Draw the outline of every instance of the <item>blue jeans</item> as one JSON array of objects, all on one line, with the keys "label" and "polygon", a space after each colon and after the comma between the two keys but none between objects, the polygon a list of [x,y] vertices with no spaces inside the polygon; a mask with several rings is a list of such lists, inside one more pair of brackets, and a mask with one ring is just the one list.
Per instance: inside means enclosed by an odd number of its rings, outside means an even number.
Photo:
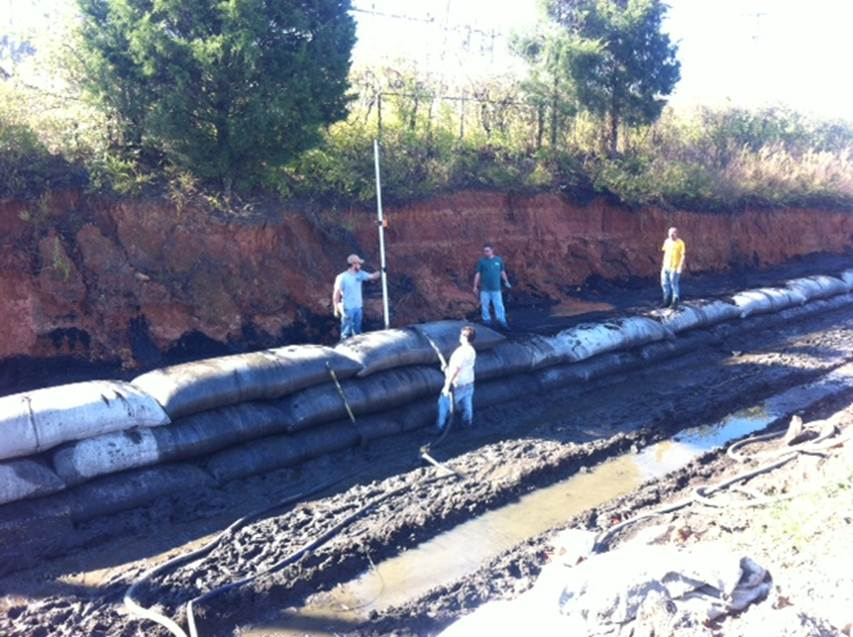
[{"label": "blue jeans", "polygon": [[357,335],[362,333],[363,308],[354,308],[350,309],[344,309],[341,319],[341,335],[340,337],[342,341],[352,336]]},{"label": "blue jeans", "polygon": [[490,303],[494,308],[494,312],[498,323],[502,325],[506,325],[506,321],[505,310],[502,299],[502,294],[500,290],[494,291],[481,290],[480,294],[480,298],[482,314],[482,318],[484,322],[491,322],[490,309]]},{"label": "blue jeans", "polygon": [[[453,413],[462,413],[462,421],[464,426],[471,426],[473,422],[473,403],[474,383],[455,387],[452,389]],[[451,397],[441,393],[438,402],[438,417],[436,425],[439,430],[444,429],[451,415]]]},{"label": "blue jeans", "polygon": [[680,273],[672,270],[662,270],[661,275],[661,283],[663,294],[663,301],[664,305],[668,305],[670,301],[677,302],[680,298]]}]

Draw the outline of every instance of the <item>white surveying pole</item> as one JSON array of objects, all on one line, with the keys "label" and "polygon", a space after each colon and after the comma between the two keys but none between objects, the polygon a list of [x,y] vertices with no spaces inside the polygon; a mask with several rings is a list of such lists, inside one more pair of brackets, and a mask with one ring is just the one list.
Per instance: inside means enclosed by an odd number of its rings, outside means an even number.
[{"label": "white surveying pole", "polygon": [[386,261],[384,238],[384,221],[382,205],[379,150],[379,144],[377,139],[374,139],[375,176],[376,182],[377,214],[377,222],[379,234],[379,240],[381,275],[383,302],[384,322],[385,330],[390,327]]}]

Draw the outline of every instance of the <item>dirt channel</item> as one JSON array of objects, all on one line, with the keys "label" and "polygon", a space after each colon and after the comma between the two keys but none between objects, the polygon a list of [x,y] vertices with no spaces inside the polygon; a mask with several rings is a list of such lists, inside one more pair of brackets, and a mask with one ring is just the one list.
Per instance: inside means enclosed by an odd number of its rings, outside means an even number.
[{"label": "dirt channel", "polygon": [[[418,448],[431,438],[420,430],[284,470],[201,492],[181,494],[141,509],[79,526],[74,540],[83,547],[0,578],[0,633],[7,635],[75,635],[130,636],[168,634],[151,623],[129,617],[120,605],[127,586],[147,568],[201,544],[241,515],[338,476],[344,481],[326,493],[268,515],[247,526],[200,561],[155,580],[139,597],[182,621],[183,603],[200,593],[268,568],[347,517],[375,495],[412,482],[406,493],[386,501],[292,565],[210,602],[196,612],[201,636],[240,634],[245,626],[290,621],[280,610],[299,605],[308,595],[349,580],[378,561],[400,553],[464,521],[632,448],[639,448],[689,426],[708,423],[784,389],[809,380],[853,359],[853,313],[849,308],[784,326],[771,318],[755,320],[751,332],[717,329],[712,340],[691,354],[641,370],[547,396],[537,396],[480,412],[474,431],[455,431],[433,454],[467,476],[467,480],[417,481],[436,473],[418,459]],[[363,623],[332,626],[334,633],[431,635],[465,611],[493,596],[508,595],[527,586],[546,558],[544,538],[533,538],[492,562],[491,567]],[[579,517],[586,526],[600,523],[607,510],[617,515],[661,500],[667,489],[645,487],[631,497]],[[672,490],[690,476],[671,481]],[[694,462],[692,472],[702,472],[703,464]]]},{"label": "dirt channel", "polygon": [[[638,626],[635,634],[666,634],[675,637],[722,637],[768,635],[783,637],[840,637],[853,635],[853,591],[849,550],[853,511],[853,447],[848,436],[853,432],[853,394],[848,392],[817,404],[803,413],[804,420],[815,426],[830,421],[837,428],[842,444],[821,454],[796,456],[793,462],[751,479],[743,492],[766,494],[773,501],[762,507],[741,507],[734,504],[749,499],[725,492],[721,508],[694,505],[668,514],[642,519],[614,537],[608,550],[616,551],[641,545],[672,545],[685,549],[712,542],[754,560],[768,570],[773,584],[768,596],[739,613],[703,625],[685,626],[662,633],[647,633]],[[652,480],[628,494],[566,521],[551,531],[533,537],[481,566],[476,572],[376,617],[350,634],[357,635],[431,635],[485,603],[498,600],[511,600],[530,588],[545,565],[563,559],[554,541],[562,529],[601,531],[624,520],[636,518],[684,498],[696,488],[722,482],[789,449],[780,438],[751,444],[746,450],[746,465],[727,456],[724,448],[707,453],[661,479]],[[785,433],[784,422],[765,431]]]}]

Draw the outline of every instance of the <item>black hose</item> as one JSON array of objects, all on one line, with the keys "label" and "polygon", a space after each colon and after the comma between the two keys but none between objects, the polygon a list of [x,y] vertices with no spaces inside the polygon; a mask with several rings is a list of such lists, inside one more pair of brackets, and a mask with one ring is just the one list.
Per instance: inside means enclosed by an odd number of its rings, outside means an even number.
[{"label": "black hose", "polygon": [[289,505],[326,490],[358,474],[356,473],[321,484],[303,492],[291,495],[276,503],[253,512],[236,520],[209,542],[203,546],[188,553],[176,556],[145,572],[128,588],[124,596],[124,604],[133,615],[153,621],[165,627],[176,637],[187,637],[186,633],[174,621],[163,615],[142,606],[135,600],[134,596],[138,589],[148,580],[170,569],[202,557],[218,546],[221,541],[246,524],[269,512]]},{"label": "black hose", "polygon": [[386,500],[402,493],[419,484],[428,484],[450,477],[459,477],[455,472],[415,481],[401,486],[384,493],[365,504],[341,521],[307,544],[265,570],[250,576],[214,589],[194,598],[187,603],[186,610],[189,633],[185,632],[175,621],[162,614],[140,605],[134,598],[139,587],[152,578],[170,569],[203,557],[219,545],[221,541],[249,522],[267,513],[321,492],[335,485],[358,475],[363,472],[356,473],[321,484],[307,491],[292,495],[276,503],[242,517],[231,524],[212,540],[200,548],[175,557],[143,573],[128,589],[124,597],[124,604],[132,614],[144,619],[148,619],[163,626],[176,637],[198,637],[194,614],[194,607],[222,594],[245,585],[258,578],[275,572],[297,561],[307,553],[323,544],[346,527]]},{"label": "black hose", "polygon": [[304,555],[320,546],[379,504],[420,484],[429,484],[451,476],[449,475],[440,475],[406,484],[391,490],[376,497],[330,528],[313,540],[263,571],[237,581],[222,586],[194,598],[187,603],[186,609],[188,626],[190,630],[190,637],[198,637],[193,610],[196,605],[209,601],[215,597],[243,586],[259,578],[273,573],[280,570],[301,559]]}]

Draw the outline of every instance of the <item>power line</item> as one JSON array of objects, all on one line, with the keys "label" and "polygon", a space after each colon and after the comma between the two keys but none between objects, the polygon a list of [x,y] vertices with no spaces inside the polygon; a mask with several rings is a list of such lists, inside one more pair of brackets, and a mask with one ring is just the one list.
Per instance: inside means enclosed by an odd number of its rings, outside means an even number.
[{"label": "power line", "polygon": [[744,13],[740,15],[747,17],[755,17],[755,31],[752,37],[752,41],[758,41],[760,34],[760,30],[761,18],[768,15],[768,13],[758,11],[760,12]]},{"label": "power line", "polygon": [[496,29],[484,29],[473,24],[465,23],[450,24],[446,20],[444,26],[441,26],[436,18],[428,13],[424,16],[417,16],[409,14],[391,13],[376,10],[375,8],[367,9],[353,4],[351,11],[372,16],[417,23],[427,24],[445,30],[460,33],[469,37],[474,33],[490,40],[499,39],[509,39],[509,33]]}]

